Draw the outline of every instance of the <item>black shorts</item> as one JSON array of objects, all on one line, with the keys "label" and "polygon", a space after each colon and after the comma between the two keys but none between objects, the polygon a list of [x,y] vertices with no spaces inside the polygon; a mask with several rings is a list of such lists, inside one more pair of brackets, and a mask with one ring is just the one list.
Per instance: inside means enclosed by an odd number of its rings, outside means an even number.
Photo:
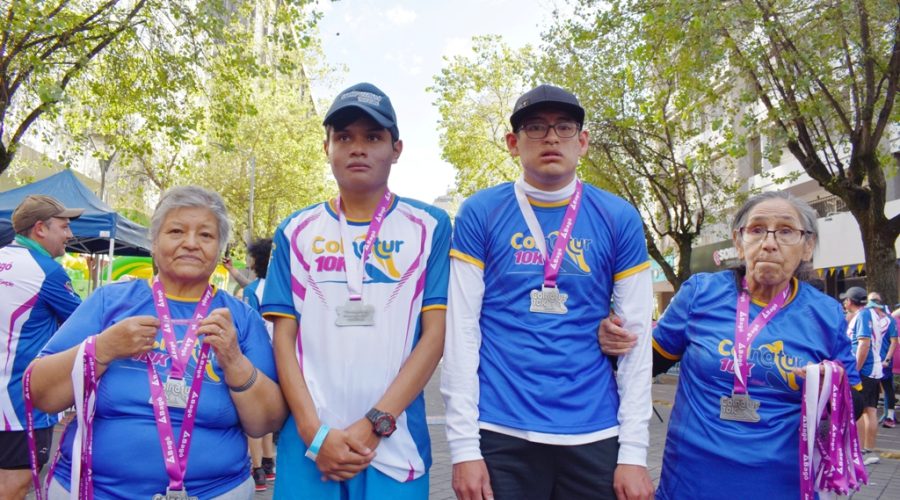
[{"label": "black shorts", "polygon": [[864,376],[861,376],[862,388],[862,400],[864,408],[877,408],[880,395],[881,379],[877,379]]},{"label": "black shorts", "polygon": [[[5,431],[0,433],[0,469],[17,470],[30,468],[29,448],[26,431]],[[36,444],[39,467],[43,466],[47,462],[51,445],[53,427],[35,429]]]},{"label": "black shorts", "polygon": [[497,500],[507,500],[552,499],[557,500],[580,499],[614,499],[613,478],[618,456],[618,437],[581,445],[567,446],[536,443],[510,436],[481,429],[481,451],[489,472],[492,489]]}]

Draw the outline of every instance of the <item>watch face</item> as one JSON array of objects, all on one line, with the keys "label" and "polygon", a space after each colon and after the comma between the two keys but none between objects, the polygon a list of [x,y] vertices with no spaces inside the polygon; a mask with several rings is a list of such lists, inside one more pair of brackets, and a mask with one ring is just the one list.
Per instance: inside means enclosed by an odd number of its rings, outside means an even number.
[{"label": "watch face", "polygon": [[374,427],[376,434],[385,437],[389,436],[392,434],[396,427],[394,420],[389,414],[383,414],[378,417],[374,423]]}]

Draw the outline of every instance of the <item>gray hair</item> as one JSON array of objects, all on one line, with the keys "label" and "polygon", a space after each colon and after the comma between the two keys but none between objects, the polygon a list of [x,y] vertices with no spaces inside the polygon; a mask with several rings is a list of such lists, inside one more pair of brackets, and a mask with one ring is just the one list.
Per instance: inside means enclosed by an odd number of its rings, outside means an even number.
[{"label": "gray hair", "polygon": [[758,205],[764,202],[772,200],[782,200],[787,202],[794,208],[798,215],[803,229],[809,233],[814,237],[814,245],[818,246],[818,227],[817,223],[818,213],[807,203],[784,191],[767,191],[754,196],[745,202],[735,215],[732,224],[732,231],[736,232],[742,227],[746,225],[750,212]]},{"label": "gray hair", "polygon": [[185,186],[168,189],[162,196],[151,218],[150,235],[152,241],[156,241],[166,216],[174,209],[187,208],[206,208],[212,211],[217,220],[219,236],[219,254],[223,251],[230,238],[231,225],[225,203],[218,193],[198,186]]}]

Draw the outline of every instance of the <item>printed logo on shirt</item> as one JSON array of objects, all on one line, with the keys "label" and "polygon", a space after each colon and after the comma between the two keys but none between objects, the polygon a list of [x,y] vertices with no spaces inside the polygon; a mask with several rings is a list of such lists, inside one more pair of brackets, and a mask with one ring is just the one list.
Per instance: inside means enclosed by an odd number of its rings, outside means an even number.
[{"label": "printed logo on shirt", "polygon": [[[405,244],[404,240],[383,240],[376,238],[369,256],[365,265],[365,272],[368,278],[365,282],[386,283],[394,283],[400,280],[402,274],[397,265],[395,258],[401,251]],[[318,273],[336,272],[341,274],[340,280],[345,281],[346,264],[344,259],[342,242],[338,240],[330,240],[321,236],[316,236],[312,241],[312,253],[316,256],[313,260],[313,270]],[[354,254],[357,258],[361,258],[365,236],[360,234],[352,243]]]},{"label": "printed logo on shirt", "polygon": [[[125,367],[145,371],[146,369],[146,363],[145,359],[149,359],[159,371],[165,372],[165,369],[170,366],[171,357],[166,348],[164,340],[157,339],[154,343],[152,350],[140,356],[131,357],[131,363],[126,363]],[[205,380],[214,383],[222,383],[220,375],[216,374],[213,368],[215,357],[215,351],[210,349],[209,356],[209,360],[205,368]],[[194,368],[198,359],[201,342],[196,342],[191,353],[191,360],[188,364],[187,373],[193,374]],[[181,349],[181,343],[178,341],[178,348]]]},{"label": "printed logo on shirt", "polygon": [[[565,274],[588,275],[592,272],[587,262],[586,255],[592,240],[572,237],[568,242],[560,273]],[[514,261],[516,265],[543,266],[544,258],[536,245],[534,238],[521,232],[513,233],[509,243],[514,250]],[[546,239],[547,251],[551,253],[558,237],[558,231],[553,231]]]},{"label": "printed logo on shirt", "polygon": [[8,271],[12,270],[13,266],[13,262],[0,262],[0,272]]},{"label": "printed logo on shirt", "polygon": [[[801,367],[802,360],[797,356],[793,356],[785,352],[783,341],[780,340],[757,346],[751,346],[747,360],[750,364],[750,386],[757,385],[766,385],[781,391],[800,391],[796,375],[792,372],[793,368]],[[722,357],[720,361],[720,371],[732,378],[734,373],[733,340],[725,339],[718,344],[718,352]]]}]

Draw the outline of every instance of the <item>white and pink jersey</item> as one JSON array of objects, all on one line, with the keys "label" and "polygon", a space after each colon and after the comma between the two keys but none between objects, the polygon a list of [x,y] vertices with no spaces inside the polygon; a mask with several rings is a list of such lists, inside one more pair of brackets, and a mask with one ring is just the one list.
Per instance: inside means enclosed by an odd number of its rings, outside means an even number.
[{"label": "white and pink jersey", "polygon": [[[24,431],[25,417],[22,381],[24,371],[61,324],[81,302],[73,290],[69,278],[62,267],[48,255],[14,244],[0,249],[0,409],[2,416],[0,431]],[[35,412],[35,427],[40,428],[52,426],[56,421],[56,416]]]},{"label": "white and pink jersey", "polygon": [[[394,197],[363,269],[362,303],[374,307],[374,324],[370,326],[336,326],[337,308],[345,305],[350,297],[345,256],[351,256],[353,266],[358,266],[370,221],[348,221],[350,242],[342,239],[341,226],[334,207],[328,203],[317,204],[297,212],[284,221],[273,236],[274,245],[261,310],[266,317],[288,316],[297,318],[300,325],[297,357],[321,422],[335,428],[344,428],[362,418],[384,394],[417,343],[421,332],[421,313],[426,310],[446,308],[451,228],[448,216],[439,209],[414,200]],[[430,466],[430,446],[422,394],[397,419],[397,429],[391,437],[380,442],[373,464],[378,470],[399,481],[408,481],[422,476]],[[354,246],[345,255],[344,244]]]}]

